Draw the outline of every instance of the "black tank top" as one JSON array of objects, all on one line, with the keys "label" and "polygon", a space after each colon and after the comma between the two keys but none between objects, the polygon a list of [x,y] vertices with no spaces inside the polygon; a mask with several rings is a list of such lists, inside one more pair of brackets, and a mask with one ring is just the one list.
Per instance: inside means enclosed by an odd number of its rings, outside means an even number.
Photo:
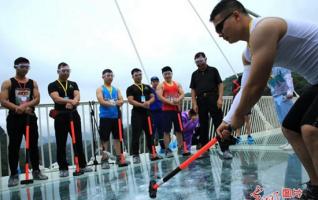
[{"label": "black tank top", "polygon": [[[14,104],[16,105],[20,105],[26,102],[33,100],[33,94],[34,84],[32,79],[29,79],[28,82],[24,83],[22,83],[18,82],[15,78],[12,78],[10,79],[11,83],[11,87],[9,91],[9,101]],[[9,113],[10,114],[14,114],[14,111],[10,110]]]}]

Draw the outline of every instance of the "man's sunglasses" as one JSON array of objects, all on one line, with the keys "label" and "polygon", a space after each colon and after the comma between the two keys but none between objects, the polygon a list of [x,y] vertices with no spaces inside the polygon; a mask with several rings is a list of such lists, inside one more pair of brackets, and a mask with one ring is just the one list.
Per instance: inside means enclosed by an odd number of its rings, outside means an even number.
[{"label": "man's sunglasses", "polygon": [[133,74],[133,77],[141,77],[142,75],[142,73],[137,73]]},{"label": "man's sunglasses", "polygon": [[110,73],[106,73],[102,76],[103,78],[110,77],[114,77],[114,74]]},{"label": "man's sunglasses", "polygon": [[30,68],[30,65],[28,64],[19,64],[14,66],[19,69],[25,68],[28,69]]},{"label": "man's sunglasses", "polygon": [[70,73],[71,71],[71,69],[59,69],[58,72],[61,73],[59,72],[64,73]]},{"label": "man's sunglasses", "polygon": [[222,33],[225,21],[231,16],[232,16],[233,13],[231,13],[227,15],[222,21],[218,23],[215,27],[216,32],[220,34]]}]

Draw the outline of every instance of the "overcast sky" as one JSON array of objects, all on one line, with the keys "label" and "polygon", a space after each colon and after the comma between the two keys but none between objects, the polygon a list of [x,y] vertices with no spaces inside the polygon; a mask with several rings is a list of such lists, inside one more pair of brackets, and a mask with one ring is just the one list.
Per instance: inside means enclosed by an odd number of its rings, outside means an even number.
[{"label": "overcast sky", "polygon": [[[96,88],[102,84],[101,73],[104,68],[111,68],[115,74],[114,84],[122,90],[124,94],[126,89],[132,82],[130,72],[133,67],[140,67],[138,60],[121,19],[114,0],[10,0],[0,0],[0,82],[14,75],[13,62],[15,58],[22,56],[28,58],[31,62],[31,70],[28,76],[34,79],[39,83],[41,95],[41,103],[52,103],[47,93],[47,84],[57,79],[56,68],[58,63],[63,61],[69,64],[72,70],[70,79],[77,82],[81,91],[82,101],[94,100]],[[174,70],[174,79],[182,84],[185,91],[189,91],[190,74],[196,69],[192,58],[197,51],[205,51],[210,65],[217,67],[223,79],[234,74],[186,0],[117,0],[120,6],[138,48],[148,76],[155,75],[162,79],[161,68],[169,64]],[[264,1],[254,0],[241,1],[246,7],[262,16],[277,16],[314,22],[318,21],[316,1],[312,0],[268,0]],[[215,34],[213,25],[209,21],[209,15],[218,0],[192,0],[192,2],[229,59],[236,72],[242,72],[241,54],[246,44],[241,42],[234,45],[229,44],[221,39]]]}]

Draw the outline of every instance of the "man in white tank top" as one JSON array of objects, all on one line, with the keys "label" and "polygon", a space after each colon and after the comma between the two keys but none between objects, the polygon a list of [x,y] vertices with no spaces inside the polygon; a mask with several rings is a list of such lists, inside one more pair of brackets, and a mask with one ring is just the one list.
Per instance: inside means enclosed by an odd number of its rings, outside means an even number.
[{"label": "man in white tank top", "polygon": [[244,117],[260,98],[263,90],[266,86],[272,70],[272,66],[283,66],[296,72],[304,77],[312,86],[302,94],[285,118],[283,122],[283,133],[297,154],[305,168],[309,176],[310,180],[307,184],[307,188],[303,192],[302,199],[318,199],[318,26],[303,22],[297,22],[276,17],[252,19],[242,4],[235,0],[226,0],[218,3],[213,10],[210,17],[210,21],[214,24],[216,32],[225,40],[231,43],[242,41],[247,41],[247,48],[244,55],[247,61],[251,62],[250,74],[237,107],[230,119],[228,124],[223,122],[217,130],[218,134],[225,137],[229,134],[228,127],[237,128],[241,127],[244,122]]}]

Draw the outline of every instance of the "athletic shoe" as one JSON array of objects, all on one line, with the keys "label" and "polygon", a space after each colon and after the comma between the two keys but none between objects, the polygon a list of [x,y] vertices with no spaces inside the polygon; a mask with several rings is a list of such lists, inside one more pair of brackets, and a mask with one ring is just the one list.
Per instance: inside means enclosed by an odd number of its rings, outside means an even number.
[{"label": "athletic shoe", "polygon": [[232,159],[233,157],[233,156],[229,150],[227,150],[223,152],[223,159]]},{"label": "athletic shoe", "polygon": [[293,147],[289,144],[286,145],[286,146],[281,149],[288,151],[290,150],[293,150]]},{"label": "athletic shoe", "polygon": [[125,160],[121,161],[121,156],[116,156],[116,164],[119,165],[129,165],[130,163],[130,162]]},{"label": "athletic shoe", "polygon": [[250,135],[248,135],[247,138],[247,142],[249,145],[254,144],[254,140],[252,136]]},{"label": "athletic shoe", "polygon": [[32,175],[34,180],[47,180],[48,178],[49,177],[45,175],[43,174],[42,174],[40,170],[34,170],[33,172],[32,170]]},{"label": "athletic shoe", "polygon": [[133,155],[133,163],[135,164],[139,164],[141,161],[139,155],[135,155],[134,157]]},{"label": "athletic shoe", "polygon": [[237,138],[236,136],[236,144],[241,144],[242,143],[242,139],[239,135]]},{"label": "athletic shoe", "polygon": [[192,155],[190,151],[184,152],[183,146],[182,148],[178,148],[178,155],[187,156],[191,156]]},{"label": "athletic shoe", "polygon": [[169,145],[168,145],[171,150],[173,150],[177,149],[178,145],[177,144],[177,140],[172,140]]},{"label": "athletic shoe", "polygon": [[164,158],[159,155],[157,154],[154,158],[152,154],[149,154],[149,157],[151,161],[160,160]]},{"label": "athletic shoe", "polygon": [[8,183],[8,187],[10,187],[17,186],[19,183],[19,175],[17,174],[15,175],[13,175],[9,177]]},{"label": "athletic shoe", "polygon": [[165,152],[166,158],[168,158],[173,157],[173,153],[170,148],[167,148]]},{"label": "athletic shoe", "polygon": [[84,173],[91,172],[93,171],[93,169],[88,167],[83,167],[85,168],[81,168],[80,171]]},{"label": "athletic shoe", "polygon": [[70,176],[69,175],[69,171],[67,170],[60,170],[59,175],[61,178],[66,177]]},{"label": "athletic shoe", "polygon": [[290,144],[289,143],[286,143],[280,146],[278,147],[282,149],[286,146]]},{"label": "athletic shoe", "polygon": [[108,159],[104,159],[106,160],[101,160],[101,168],[104,169],[110,169],[110,165],[109,164]]},{"label": "athletic shoe", "polygon": [[165,154],[165,149],[164,149],[160,147],[159,154]]},{"label": "athletic shoe", "polygon": [[318,198],[318,186],[314,186],[309,182],[306,183],[307,187],[308,188],[305,188],[302,192],[302,197],[301,195],[300,200],[317,200]]},{"label": "athletic shoe", "polygon": [[177,154],[180,155],[184,154],[183,153],[183,148],[178,148]]}]

